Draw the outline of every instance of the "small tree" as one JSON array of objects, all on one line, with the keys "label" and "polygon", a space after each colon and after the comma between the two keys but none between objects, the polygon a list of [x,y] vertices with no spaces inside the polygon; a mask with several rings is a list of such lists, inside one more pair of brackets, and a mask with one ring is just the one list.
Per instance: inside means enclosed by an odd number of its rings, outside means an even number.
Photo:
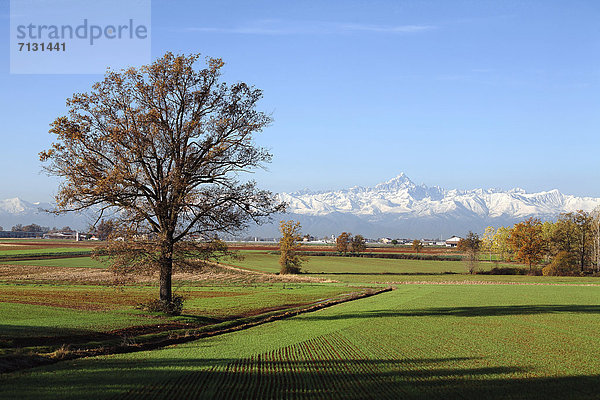
[{"label": "small tree", "polygon": [[591,236],[592,258],[592,263],[595,267],[595,272],[600,272],[600,207],[597,207],[592,211],[591,216],[590,230]]},{"label": "small tree", "polygon": [[98,237],[99,240],[104,241],[108,240],[112,235],[115,228],[115,221],[102,219],[96,226],[93,230],[94,234]]},{"label": "small tree", "polygon": [[300,246],[299,241],[302,239],[300,235],[301,227],[300,223],[292,220],[285,221],[281,220],[280,223],[280,231],[282,235],[281,239],[279,240],[280,256],[279,262],[281,274],[295,274],[300,273],[302,263],[306,261],[305,257],[298,254],[297,251]]},{"label": "small tree", "polygon": [[393,239],[391,242],[392,245],[395,246],[398,244],[398,240],[397,239]]},{"label": "small tree", "polygon": [[492,253],[494,249],[494,241],[496,234],[496,229],[492,226],[488,226],[485,230],[483,237],[481,241],[482,246],[483,250],[489,253],[489,261],[492,261]]},{"label": "small tree", "polygon": [[592,235],[593,217],[587,212],[579,209],[574,215],[573,219],[575,224],[577,237],[576,242],[576,252],[581,272],[583,272],[587,264],[589,263],[591,255],[592,243],[593,233]]},{"label": "small tree", "polygon": [[351,240],[351,249],[352,253],[358,254],[366,250],[366,242],[363,236],[361,235],[355,235]]},{"label": "small tree", "polygon": [[544,253],[543,257],[545,262],[548,263],[550,262],[554,253],[553,238],[555,234],[556,224],[550,221],[545,221],[542,223],[541,232],[542,238],[544,242]]},{"label": "small tree", "polygon": [[542,222],[537,218],[532,217],[524,221],[514,225],[509,238],[509,243],[515,254],[515,259],[528,265],[531,272],[532,266],[539,263],[543,257],[545,245],[542,234]]},{"label": "small tree", "polygon": [[421,241],[417,239],[414,239],[412,243],[412,249],[416,251],[417,255],[423,249],[423,245]]},{"label": "small tree", "polygon": [[349,250],[351,237],[351,233],[343,232],[337,237],[336,242],[336,248],[339,253],[346,254]]},{"label": "small tree", "polygon": [[470,274],[474,273],[477,267],[478,263],[478,256],[481,245],[481,241],[476,233],[469,231],[469,232],[466,238],[460,240],[457,246],[457,249],[465,253],[465,258],[467,269]]},{"label": "small tree", "polygon": [[493,251],[501,257],[502,261],[508,261],[512,259],[512,252],[509,243],[509,239],[511,232],[512,228],[500,226],[496,231],[493,241]]},{"label": "small tree", "polygon": [[542,271],[543,275],[552,276],[574,276],[579,275],[580,272],[577,266],[577,261],[572,254],[565,251],[560,251],[554,258],[551,263],[543,268]]}]

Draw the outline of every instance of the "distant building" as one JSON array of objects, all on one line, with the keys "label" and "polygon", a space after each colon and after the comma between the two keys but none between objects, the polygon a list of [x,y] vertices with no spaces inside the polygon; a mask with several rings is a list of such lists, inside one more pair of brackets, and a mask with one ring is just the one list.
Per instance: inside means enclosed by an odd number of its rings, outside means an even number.
[{"label": "distant building", "polygon": [[61,239],[76,240],[78,235],[77,236],[77,232],[71,231],[73,232],[57,232],[45,233],[43,236],[44,239]]},{"label": "distant building", "polygon": [[[43,234],[43,239],[60,239],[80,241],[85,240],[90,240],[94,235],[87,233],[81,233],[77,231],[63,231],[61,232],[50,232]],[[97,238],[94,240],[98,240]]]},{"label": "distant building", "polygon": [[390,238],[380,238],[379,240],[381,243],[388,244],[392,242],[392,239]]},{"label": "distant building", "polygon": [[461,238],[457,236],[452,236],[452,237],[446,240],[445,243],[446,247],[456,247],[462,238]]}]

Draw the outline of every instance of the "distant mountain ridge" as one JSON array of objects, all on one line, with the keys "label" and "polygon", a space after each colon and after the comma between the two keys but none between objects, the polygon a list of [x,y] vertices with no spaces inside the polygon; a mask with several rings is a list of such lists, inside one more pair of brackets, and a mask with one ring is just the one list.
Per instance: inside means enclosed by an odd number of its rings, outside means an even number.
[{"label": "distant mountain ridge", "polygon": [[[372,238],[385,237],[410,238],[420,237],[433,238],[447,237],[453,235],[464,235],[467,231],[483,232],[486,226],[511,225],[531,216],[547,219],[554,219],[561,213],[582,209],[589,212],[600,205],[600,198],[582,197],[562,194],[556,189],[531,194],[520,188],[504,191],[496,189],[450,190],[436,186],[416,185],[402,172],[396,177],[372,187],[354,187],[344,190],[314,192],[307,189],[296,192],[278,194],[279,199],[288,203],[287,214],[274,216],[273,220],[294,219],[301,222],[303,232],[321,237],[347,231]],[[69,225],[76,229],[85,229],[90,222],[83,215],[71,214],[55,216],[42,210],[54,208],[50,203],[32,203],[17,198],[0,200],[0,225],[9,230],[13,225],[34,223],[44,226],[60,226]],[[278,237],[277,223],[259,226],[252,226],[246,233],[251,236]]]},{"label": "distant mountain ridge", "polygon": [[[557,189],[536,193],[529,193],[519,188],[504,191],[497,189],[449,190],[436,186],[417,185],[402,173],[394,178],[371,187],[355,187],[345,190],[312,192],[280,193],[279,198],[288,203],[288,218],[299,219],[305,232],[315,235],[335,234],[342,230],[349,230],[375,237],[387,236],[394,237],[443,237],[455,234],[463,234],[469,230],[482,232],[488,225],[509,225],[532,216],[550,220],[564,212],[571,212],[581,209],[589,211],[600,205],[600,198],[580,197],[562,194]],[[276,233],[266,225],[261,234]]]},{"label": "distant mountain ridge", "polygon": [[503,216],[516,217],[552,215],[582,209],[590,210],[600,204],[600,198],[580,197],[561,194],[557,189],[536,193],[529,193],[519,188],[503,191],[496,189],[446,190],[437,186],[431,187],[415,184],[403,173],[388,181],[371,188],[355,187],[345,190],[322,192],[309,192],[283,193],[278,196],[289,204],[289,212],[307,215],[325,215],[333,212],[350,213],[357,215],[398,214],[418,217],[454,213],[493,218]]},{"label": "distant mountain ridge", "polygon": [[71,213],[57,216],[46,211],[54,209],[53,205],[49,203],[37,202],[29,202],[16,197],[11,199],[0,200],[0,224],[5,230],[9,230],[14,226],[18,224],[27,225],[34,223],[41,226],[56,227],[70,226],[74,229],[84,230],[87,226],[87,220],[80,214]]}]

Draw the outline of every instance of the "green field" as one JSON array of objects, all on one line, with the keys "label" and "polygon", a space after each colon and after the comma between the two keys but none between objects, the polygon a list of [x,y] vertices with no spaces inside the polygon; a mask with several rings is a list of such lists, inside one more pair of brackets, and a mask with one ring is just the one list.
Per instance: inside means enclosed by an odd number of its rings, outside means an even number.
[{"label": "green field", "polygon": [[600,338],[597,333],[600,328],[598,289],[594,287],[413,285],[403,286],[392,292],[242,331],[153,351],[69,361],[4,377],[0,391],[1,398],[126,398],[130,399],[163,398],[419,398],[486,398],[497,399],[597,398]]},{"label": "green field", "polygon": [[80,247],[49,247],[47,248],[36,248],[16,249],[4,250],[0,247],[0,255],[6,256],[21,255],[27,254],[28,255],[48,254],[63,253],[69,253],[88,252],[92,250],[90,248]]},{"label": "green field", "polygon": [[[119,286],[95,282],[68,283],[48,280],[47,275],[54,267],[68,275],[68,267],[89,267],[86,277],[105,265],[86,257],[6,262],[1,268],[30,268],[27,277],[13,282],[7,274],[0,283],[0,367],[10,364],[11,358],[51,352],[68,343],[90,348],[140,340],[162,334],[159,330],[221,326],[299,307],[360,290],[364,286],[394,286],[396,290],[247,329],[150,351],[82,358],[0,375],[0,398],[91,398],[162,399],[181,398],[398,399],[460,398],[511,399],[598,399],[595,388],[600,384],[600,315],[598,278],[490,275],[467,275],[463,262],[312,256],[304,267],[305,277],[329,278],[328,282],[258,283],[242,278],[235,283],[224,281],[174,281],[176,292],[186,298],[182,317],[168,317],[134,308],[138,304],[156,297],[157,288],[154,283],[130,283]],[[279,271],[277,254],[242,250],[245,258],[228,262],[246,269],[271,273]],[[45,267],[46,280],[37,280],[33,266]],[[483,269],[495,264],[481,263]],[[130,329],[141,329],[136,336]]]},{"label": "green field", "polygon": [[91,258],[92,257],[69,257],[65,258],[44,259],[34,260],[5,261],[0,262],[0,265],[23,265],[51,267],[74,267],[97,268],[107,268],[108,264],[102,262]]},{"label": "green field", "polygon": [[263,313],[276,309],[283,309],[327,299],[351,291],[346,285],[316,284],[265,284],[243,285],[177,286],[176,293],[185,297],[186,301],[182,316],[170,318],[138,310],[136,306],[155,297],[158,290],[155,285],[115,287],[103,285],[81,285],[26,283],[0,283],[0,341],[10,342],[12,337],[44,337],[82,335],[94,332],[103,332],[131,326],[156,325],[178,321],[193,322],[200,325]]},{"label": "green field", "polygon": [[[466,271],[465,266],[461,261],[454,261],[417,260],[399,259],[368,258],[352,257],[325,256],[308,256],[307,261],[301,269],[306,273],[325,273],[370,274],[393,273],[399,274],[416,273],[442,273],[446,272],[461,273]],[[279,271],[278,254],[272,254],[242,251],[243,260],[226,260],[227,263],[245,268],[274,273]],[[483,269],[487,267],[488,263],[481,263]]]}]

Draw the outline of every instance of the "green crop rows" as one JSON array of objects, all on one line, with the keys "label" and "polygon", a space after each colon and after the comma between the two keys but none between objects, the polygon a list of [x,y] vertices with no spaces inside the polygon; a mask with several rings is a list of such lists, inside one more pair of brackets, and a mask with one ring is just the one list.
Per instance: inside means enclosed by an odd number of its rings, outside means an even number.
[{"label": "green crop rows", "polygon": [[391,292],[242,331],[153,351],[69,361],[4,378],[0,396],[27,398],[118,398],[141,399],[194,398],[415,398],[488,398],[492,399],[555,398],[597,399],[596,387],[599,383],[600,308],[597,304],[598,288],[581,286],[469,285],[408,285]]}]

